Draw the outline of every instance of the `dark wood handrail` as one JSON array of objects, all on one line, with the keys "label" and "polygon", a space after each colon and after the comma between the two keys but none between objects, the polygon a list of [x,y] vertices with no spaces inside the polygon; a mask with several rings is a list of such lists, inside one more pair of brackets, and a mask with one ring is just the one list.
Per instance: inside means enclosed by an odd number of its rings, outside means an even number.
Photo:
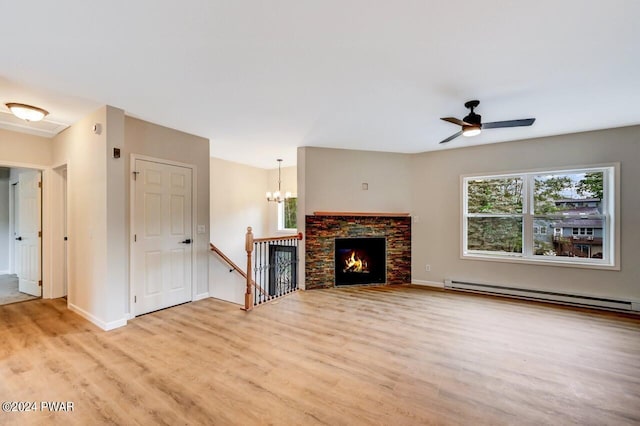
[{"label": "dark wood handrail", "polygon": [[[214,244],[210,243],[211,250],[221,257],[232,269],[236,271],[246,280],[247,276],[246,272],[239,267],[217,247]],[[262,287],[257,284],[252,278],[251,281],[252,285],[259,290],[261,294],[266,295],[266,293]]]},{"label": "dark wood handrail", "polygon": [[268,242],[284,240],[302,240],[303,236],[302,232],[294,235],[287,235],[279,237],[273,237],[255,238],[254,237],[253,242]]}]

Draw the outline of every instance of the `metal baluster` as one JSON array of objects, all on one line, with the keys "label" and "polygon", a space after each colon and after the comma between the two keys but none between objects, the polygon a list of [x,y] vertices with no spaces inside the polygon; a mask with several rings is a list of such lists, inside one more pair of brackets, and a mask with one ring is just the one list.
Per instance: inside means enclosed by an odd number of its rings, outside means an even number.
[{"label": "metal baluster", "polygon": [[[259,256],[261,265],[260,282],[256,284],[258,284],[261,288],[264,288],[264,281],[263,283],[264,275],[264,266],[265,268],[263,256],[264,248],[264,243],[260,241],[260,254]],[[262,304],[265,300],[265,296],[261,291],[260,302]]]},{"label": "metal baluster", "polygon": [[269,298],[268,283],[269,277],[268,279],[269,267],[267,255],[268,251],[268,242],[263,242],[262,257],[261,259],[263,263],[263,268],[262,281],[261,286],[265,292],[263,295],[264,301],[267,301]]},{"label": "metal baluster", "polygon": [[[254,253],[256,253],[256,256],[254,256],[254,282],[258,281],[257,280],[258,272],[259,261],[258,259],[256,247],[256,243],[254,241]],[[255,307],[257,304],[257,297],[258,297],[257,293],[258,293],[256,288],[253,289],[254,296],[254,300],[253,303]]]}]

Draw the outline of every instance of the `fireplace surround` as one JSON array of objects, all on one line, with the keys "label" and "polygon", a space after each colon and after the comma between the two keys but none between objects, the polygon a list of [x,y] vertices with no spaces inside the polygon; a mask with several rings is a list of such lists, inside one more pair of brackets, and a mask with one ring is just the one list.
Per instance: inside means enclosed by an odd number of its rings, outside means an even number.
[{"label": "fireplace surround", "polygon": [[384,265],[383,279],[373,281],[366,279],[359,284],[370,284],[385,285],[406,284],[411,282],[411,218],[405,214],[346,214],[309,214],[305,218],[305,289],[327,288],[336,287],[336,264],[342,265],[341,261],[336,262],[336,239],[360,239],[379,238],[385,241],[385,250],[386,258]]}]

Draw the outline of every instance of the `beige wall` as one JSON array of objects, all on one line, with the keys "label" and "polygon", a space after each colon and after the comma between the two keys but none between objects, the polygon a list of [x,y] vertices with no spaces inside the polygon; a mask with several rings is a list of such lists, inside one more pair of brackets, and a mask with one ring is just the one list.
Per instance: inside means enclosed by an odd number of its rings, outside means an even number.
[{"label": "beige wall", "polygon": [[[211,197],[210,212],[211,242],[224,252],[227,256],[241,268],[246,267],[246,254],[244,240],[247,228],[251,226],[256,237],[268,236],[269,232],[268,204],[265,198],[265,193],[272,190],[273,185],[268,185],[269,171],[211,157],[210,162]],[[229,273],[229,267],[212,253],[211,258],[210,296],[240,304],[244,304],[245,281],[236,273]]]},{"label": "beige wall", "polygon": [[[187,164],[196,166],[195,179],[197,203],[196,208],[196,225],[204,225],[205,233],[194,235],[194,251],[196,258],[195,282],[196,298],[206,297],[209,293],[209,273],[208,269],[209,253],[208,247],[210,236],[209,217],[210,213],[209,148],[209,143],[207,139],[130,117],[124,117],[124,139],[125,143],[121,154],[124,160],[123,175],[125,202],[125,218],[126,240],[128,242],[130,217],[130,185],[131,179],[130,154],[135,154]],[[127,260],[128,258],[128,243],[127,248]]]},{"label": "beige wall", "polygon": [[[491,283],[604,297],[640,300],[640,264],[637,260],[637,242],[640,238],[640,194],[636,187],[640,178],[640,126],[607,130],[411,155],[301,147],[298,151],[298,168],[299,222],[315,211],[410,212],[414,218],[412,229],[412,276],[414,281],[442,285],[445,278]],[[580,166],[620,162],[620,181],[621,271],[612,271],[507,263],[460,259],[460,176],[464,174],[490,173],[560,167]],[[369,192],[361,191],[361,182],[369,182]],[[431,272],[424,271],[427,264],[431,265]],[[300,280],[305,277],[302,263]]]},{"label": "beige wall", "polygon": [[[413,186],[412,214],[419,217],[419,222],[413,224],[413,279],[442,283],[445,278],[502,284],[511,286],[608,297],[640,300],[640,264],[637,259],[640,236],[640,192],[637,187],[640,177],[640,127],[623,128],[488,145],[421,154],[413,156],[411,165]],[[505,172],[532,169],[590,165],[620,161],[621,219],[621,271],[612,271],[467,260],[460,260],[460,174]],[[431,272],[425,272],[425,264],[431,264]]]},{"label": "beige wall", "polygon": [[[297,166],[298,182],[298,230],[305,234],[304,217],[318,211],[353,212],[379,212],[410,213],[412,196],[411,165],[411,156],[405,154],[306,147],[298,148]],[[299,263],[299,283],[304,289],[304,261]],[[305,252],[302,244],[300,251],[300,259],[304,259]],[[362,188],[363,183],[368,183],[368,191]]]},{"label": "beige wall", "polygon": [[[315,211],[387,212],[410,212],[411,204],[410,155],[404,154],[305,147],[300,149],[306,157],[304,166],[305,182],[304,194],[305,198],[305,214],[311,214]],[[362,183],[368,183],[368,190],[362,190]],[[304,191],[298,186],[298,194]]]},{"label": "beige wall", "polygon": [[52,164],[53,147],[53,143],[52,139],[0,129],[0,165],[28,166],[48,166]]},{"label": "beige wall", "polygon": [[[53,164],[67,164],[68,188],[68,247],[69,259],[68,282],[69,294],[68,301],[70,307],[104,328],[110,328],[122,324],[125,312],[122,299],[120,307],[111,302],[110,291],[121,295],[126,282],[112,282],[108,280],[108,262],[107,241],[108,237],[107,220],[107,116],[109,107],[105,106],[66,129],[54,138]],[[102,125],[100,134],[91,131],[95,123]]]}]

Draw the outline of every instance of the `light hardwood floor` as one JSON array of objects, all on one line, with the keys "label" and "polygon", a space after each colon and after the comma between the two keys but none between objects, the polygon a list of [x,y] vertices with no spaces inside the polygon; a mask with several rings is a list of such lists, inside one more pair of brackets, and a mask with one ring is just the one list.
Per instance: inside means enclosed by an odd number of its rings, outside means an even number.
[{"label": "light hardwood floor", "polygon": [[640,424],[640,317],[408,287],[361,287],[357,288],[300,292],[247,314],[234,306],[211,298],[136,318],[123,328],[105,333],[66,309],[64,300],[43,300],[0,307],[0,399],[4,401],[73,401],[75,410],[71,413],[0,413],[0,424],[124,424],[217,424],[318,424],[341,425],[372,424],[397,425],[422,424],[625,425]]}]

